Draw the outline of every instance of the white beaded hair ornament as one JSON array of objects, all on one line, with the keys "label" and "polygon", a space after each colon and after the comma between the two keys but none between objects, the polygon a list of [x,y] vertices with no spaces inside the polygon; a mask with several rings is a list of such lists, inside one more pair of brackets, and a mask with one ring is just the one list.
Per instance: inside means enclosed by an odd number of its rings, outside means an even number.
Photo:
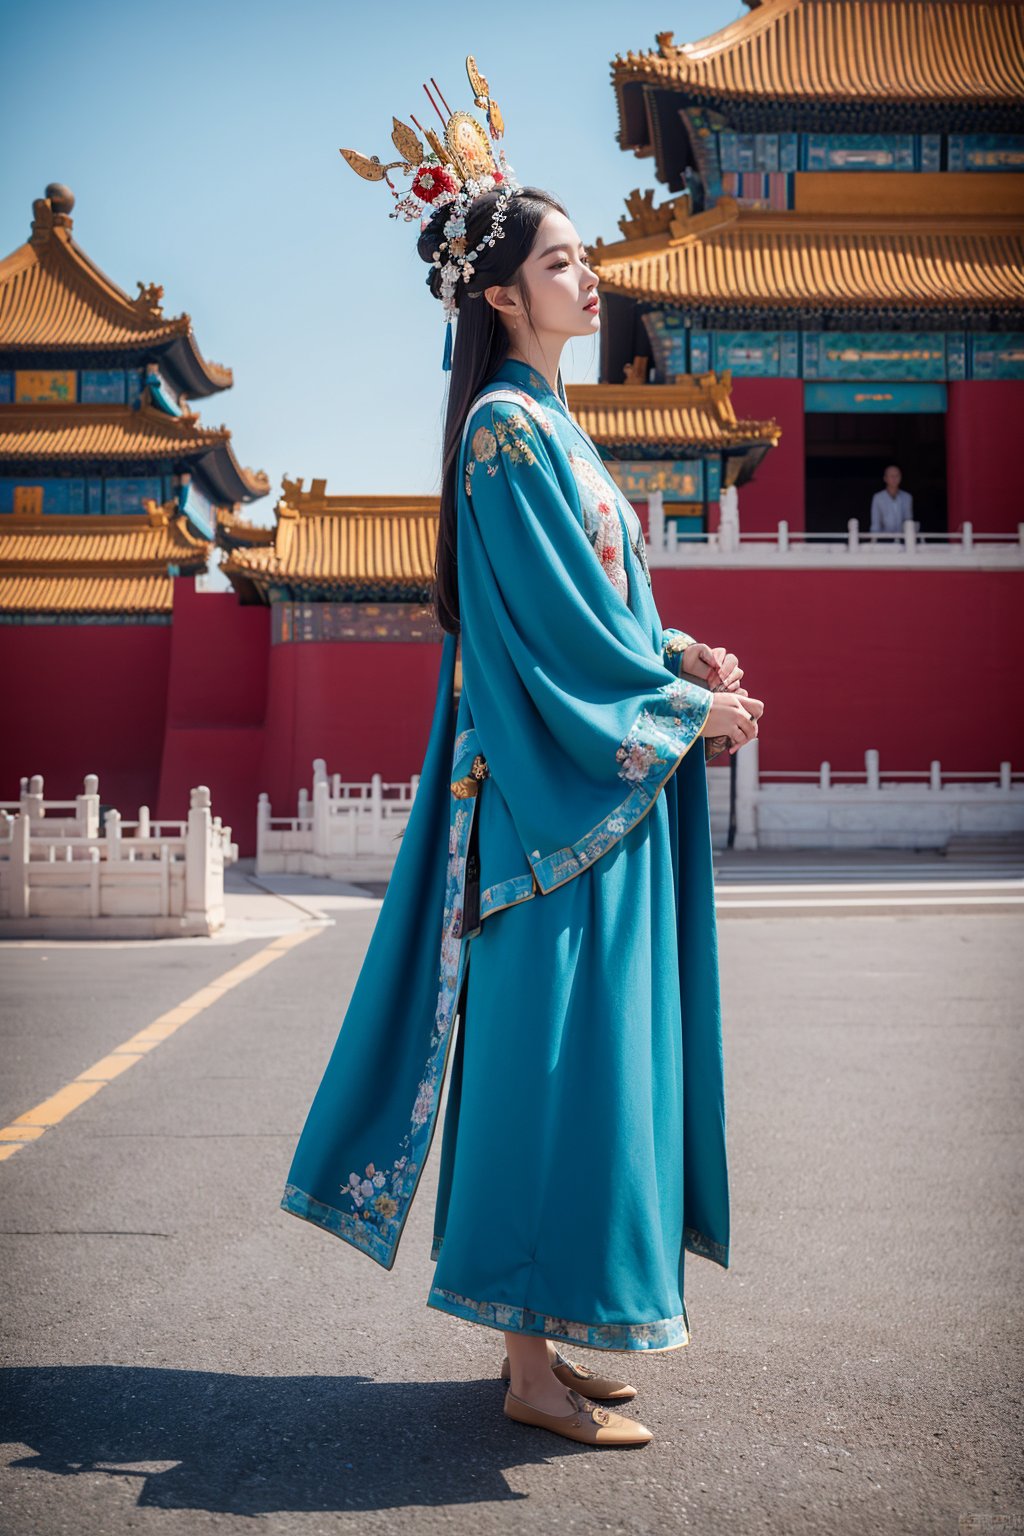
[{"label": "white beaded hair ornament", "polygon": [[[441,272],[441,297],[445,315],[446,331],[442,369],[451,369],[453,326],[457,318],[456,291],[460,279],[468,283],[475,270],[474,259],[504,235],[503,223],[513,194],[522,188],[501,149],[496,162],[486,131],[476,117],[464,110],[452,113],[433,77],[430,82],[444,109],[443,113],[427,85],[422,86],[443,127],[443,140],[431,129],[424,130],[413,115],[412,121],[431,146],[429,154],[415,131],[395,117],[392,141],[403,158],[388,163],[343,147],[340,152],[354,171],[369,181],[385,180],[397,201],[389,216],[419,219],[421,232],[439,207],[450,207],[439,248],[433,252],[432,262]],[[493,141],[503,137],[504,124],[498,105],[490,95],[488,83],[477,68],[474,56],[468,55],[465,64],[476,107],[486,109],[488,130]],[[488,232],[473,250],[466,251],[466,215],[475,198],[500,188]],[[395,168],[413,177],[410,189],[403,198],[387,173]]]}]

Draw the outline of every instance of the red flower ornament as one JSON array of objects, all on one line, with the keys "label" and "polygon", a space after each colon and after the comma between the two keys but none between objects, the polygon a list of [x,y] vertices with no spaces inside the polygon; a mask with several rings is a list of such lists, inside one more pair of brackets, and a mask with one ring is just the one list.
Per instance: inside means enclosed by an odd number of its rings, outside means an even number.
[{"label": "red flower ornament", "polygon": [[423,202],[433,203],[442,192],[454,193],[457,189],[452,177],[440,166],[429,165],[420,167],[413,179],[412,190]]}]

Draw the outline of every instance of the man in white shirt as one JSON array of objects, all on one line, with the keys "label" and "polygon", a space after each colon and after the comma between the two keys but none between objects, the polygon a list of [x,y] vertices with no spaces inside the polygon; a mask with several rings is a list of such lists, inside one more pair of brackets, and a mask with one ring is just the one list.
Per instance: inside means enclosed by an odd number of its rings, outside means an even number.
[{"label": "man in white shirt", "polygon": [[873,539],[877,537],[895,537],[902,534],[904,522],[913,519],[912,496],[899,488],[902,476],[899,467],[893,465],[886,468],[883,476],[885,489],[877,492],[872,499],[870,531]]}]

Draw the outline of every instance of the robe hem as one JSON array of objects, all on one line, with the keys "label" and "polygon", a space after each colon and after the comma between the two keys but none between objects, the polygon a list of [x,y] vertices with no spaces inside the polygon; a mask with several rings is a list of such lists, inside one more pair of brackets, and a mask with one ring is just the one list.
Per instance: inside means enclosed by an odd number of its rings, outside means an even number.
[{"label": "robe hem", "polygon": [[289,1183],[280,1202],[281,1209],[316,1226],[348,1243],[388,1270],[392,1268],[398,1244],[390,1245],[363,1222],[349,1213],[328,1205]]},{"label": "robe hem", "polygon": [[460,1005],[471,943],[469,938],[459,941],[459,952],[444,1036],[440,1074],[435,1086],[427,1122],[426,1143],[416,1170],[412,1188],[405,1192],[401,1219],[391,1236],[383,1236],[365,1219],[322,1202],[290,1182],[286,1185],[280,1208],[347,1242],[389,1271],[393,1268],[408,1219],[436,1133],[440,1103],[450,1055],[456,1016],[461,1020]]},{"label": "robe hem", "polygon": [[684,1231],[684,1246],[687,1251],[697,1256],[706,1258],[726,1269],[729,1269],[729,1252],[728,1245],[720,1243],[692,1228],[686,1227]]},{"label": "robe hem", "polygon": [[463,1320],[501,1331],[540,1336],[577,1347],[612,1352],[665,1352],[687,1346],[691,1342],[686,1309],[677,1317],[636,1324],[616,1323],[581,1323],[502,1303],[480,1302],[434,1286],[428,1294],[426,1305]]}]

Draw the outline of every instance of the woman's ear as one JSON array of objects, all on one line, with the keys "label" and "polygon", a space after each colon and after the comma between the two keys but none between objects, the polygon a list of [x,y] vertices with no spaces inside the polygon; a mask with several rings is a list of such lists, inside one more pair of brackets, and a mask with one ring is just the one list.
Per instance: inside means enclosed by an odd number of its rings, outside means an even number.
[{"label": "woman's ear", "polygon": [[494,284],[482,290],[486,299],[498,313],[512,319],[518,307],[518,301],[506,286]]}]

